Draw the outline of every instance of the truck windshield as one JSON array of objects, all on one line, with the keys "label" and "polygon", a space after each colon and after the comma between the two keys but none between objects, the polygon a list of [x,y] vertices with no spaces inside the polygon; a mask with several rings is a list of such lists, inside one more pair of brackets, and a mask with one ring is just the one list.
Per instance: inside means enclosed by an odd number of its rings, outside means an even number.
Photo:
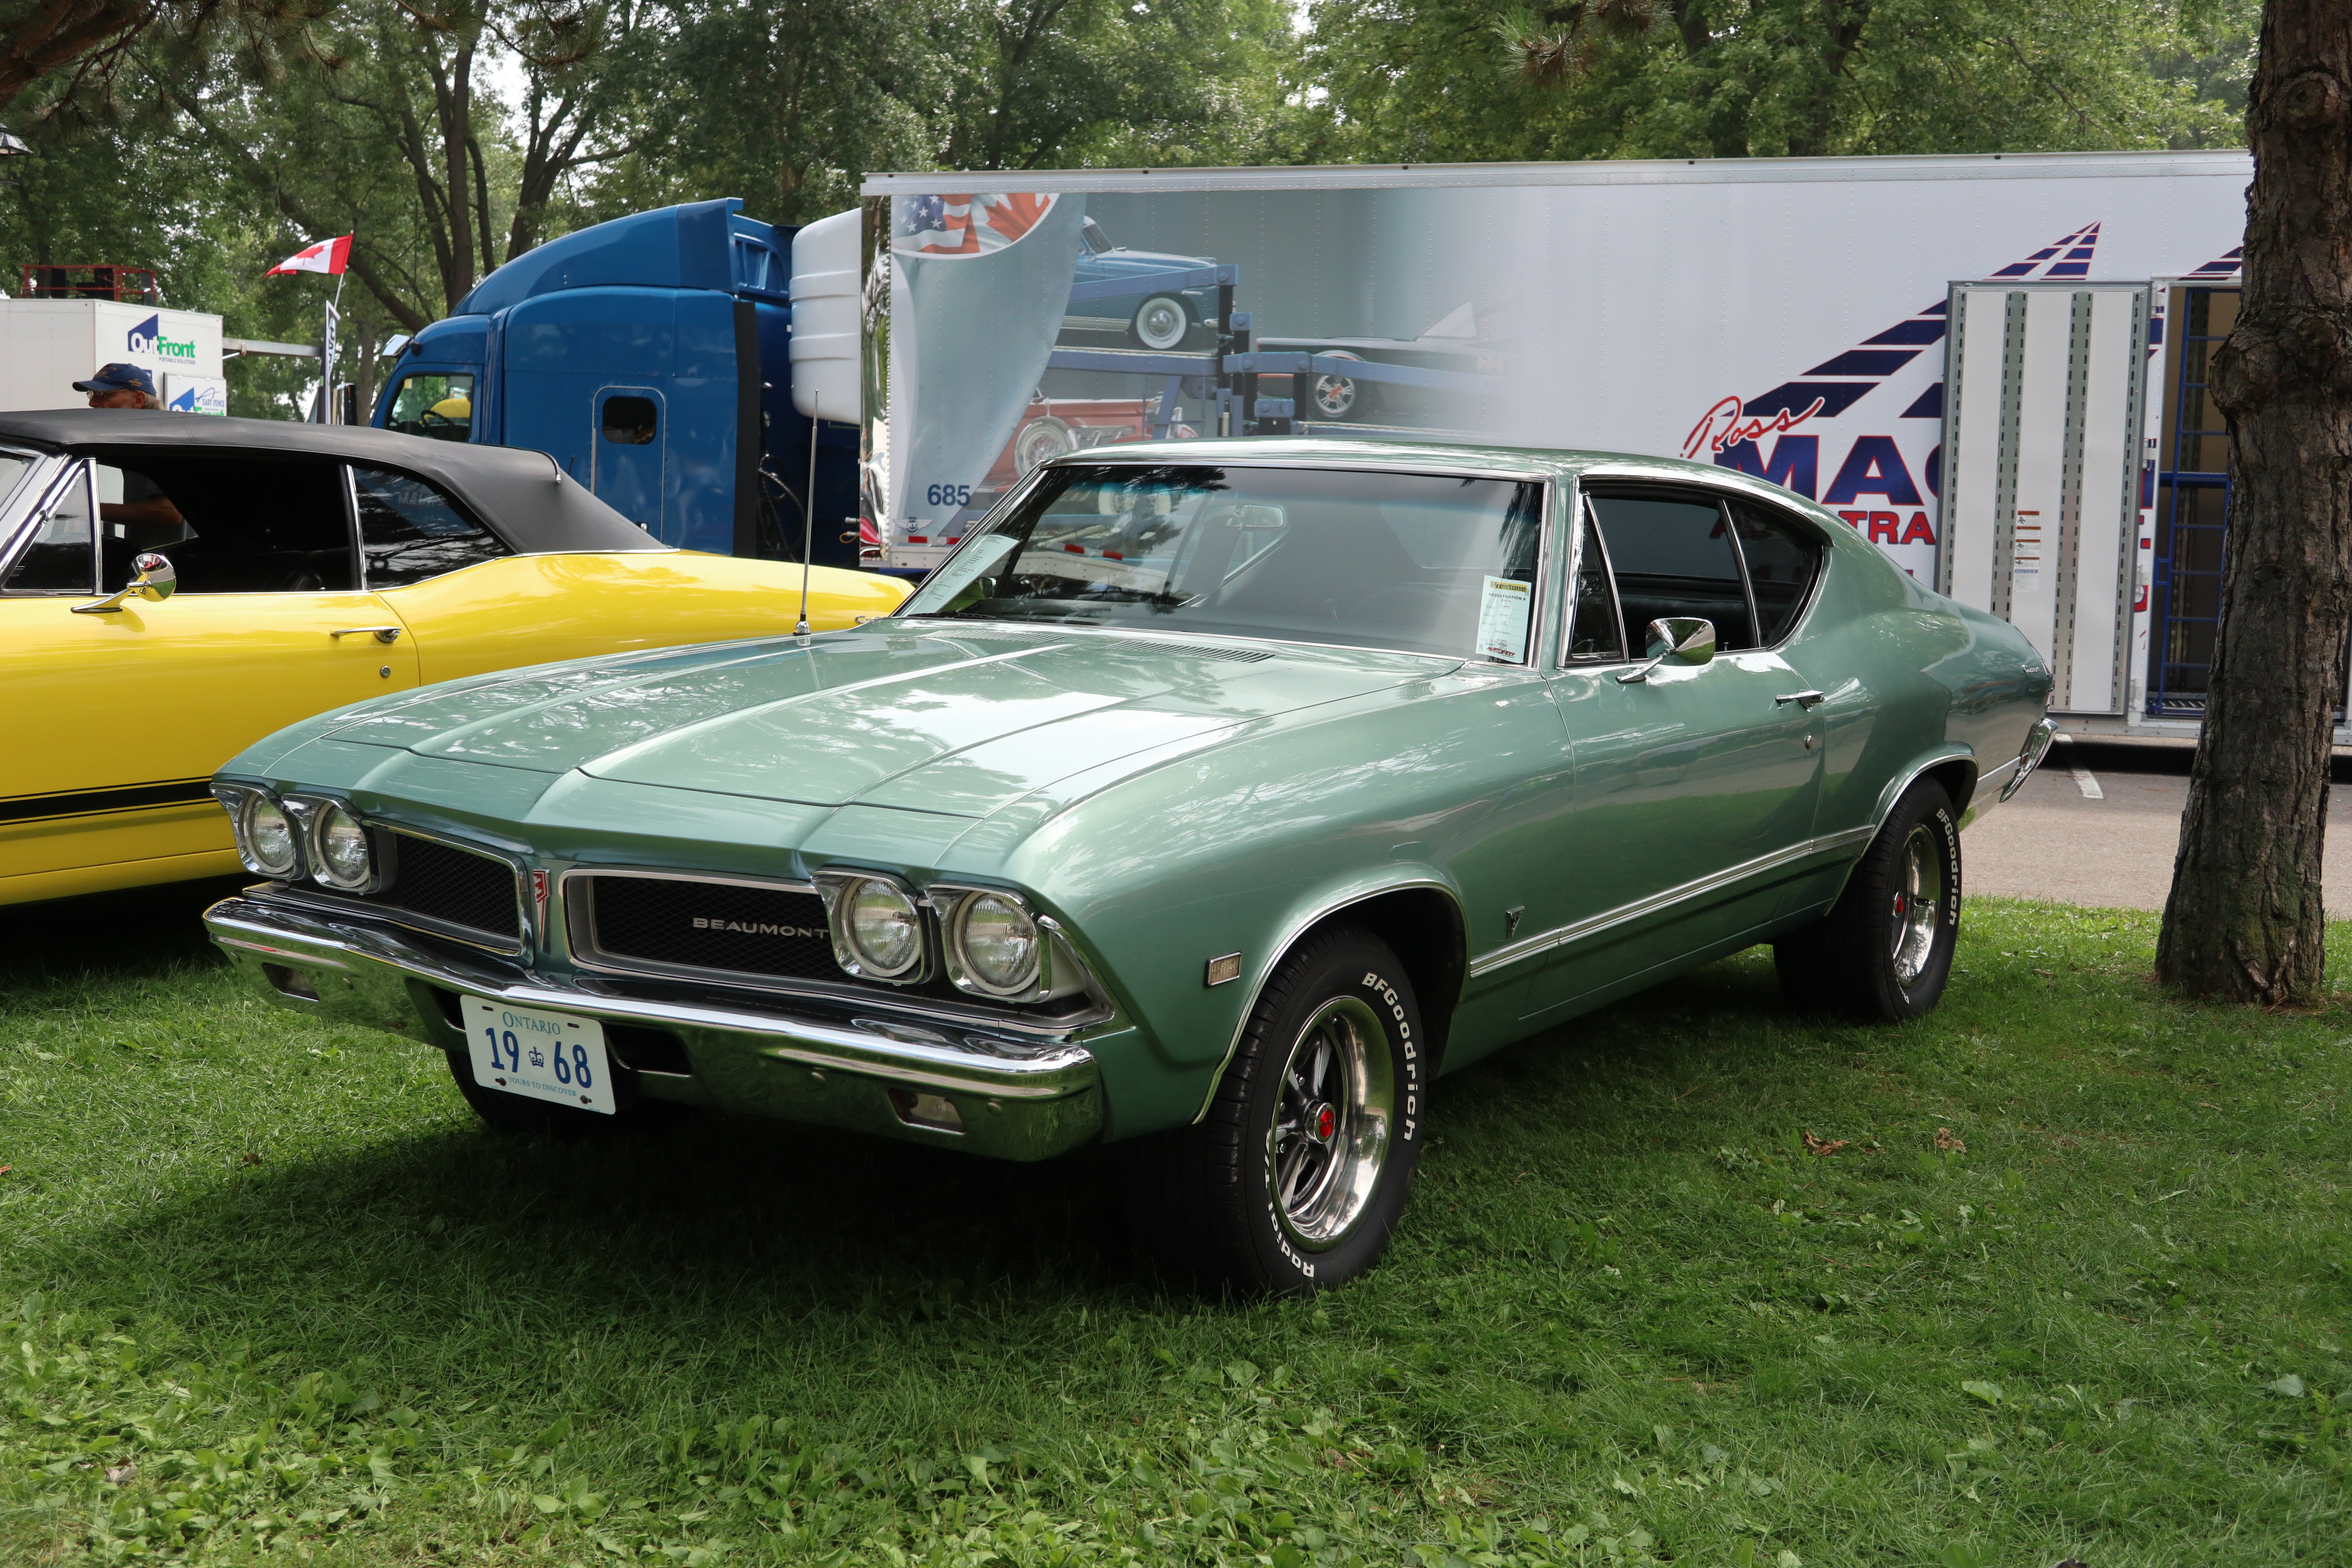
[{"label": "truck windshield", "polygon": [[1408,473],[1223,465],[1055,467],[1018,506],[974,535],[921,586],[902,615],[1134,627],[1391,649],[1512,663],[1525,663],[1532,642],[1543,487],[1537,482]]},{"label": "truck windshield", "polygon": [[407,375],[398,383],[386,425],[394,431],[463,443],[470,439],[472,403],[475,377],[467,374],[421,372]]}]

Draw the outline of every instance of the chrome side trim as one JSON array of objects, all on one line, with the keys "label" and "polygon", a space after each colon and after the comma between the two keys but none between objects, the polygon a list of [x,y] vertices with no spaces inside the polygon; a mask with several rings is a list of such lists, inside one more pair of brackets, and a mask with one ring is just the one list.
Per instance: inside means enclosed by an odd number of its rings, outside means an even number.
[{"label": "chrome side trim", "polygon": [[1472,960],[1467,973],[1473,979],[1555,949],[1809,858],[1834,852],[1874,837],[1876,827],[1864,827],[1811,839],[1585,919],[1537,934]]},{"label": "chrome side trim", "polygon": [[[2000,790],[1998,800],[2004,803],[2017,792],[2045,758],[2057,732],[2055,721],[2045,715],[2032,727],[2019,754],[2002,766],[2016,769],[2015,774]],[[1979,790],[1983,787],[1987,775],[1979,779]]]},{"label": "chrome side trim", "polygon": [[1265,987],[1289,951],[1308,930],[1341,910],[1394,892],[1425,888],[1439,890],[1455,904],[1457,914],[1462,913],[1458,891],[1452,885],[1432,879],[1412,879],[1357,891],[1321,906],[1298,921],[1265,949],[1272,956],[1252,983],[1227,1047],[1210,1077],[1208,1089],[1192,1121],[1197,1123],[1207,1114],[1223,1077],[1238,1052],[1239,1045]]}]

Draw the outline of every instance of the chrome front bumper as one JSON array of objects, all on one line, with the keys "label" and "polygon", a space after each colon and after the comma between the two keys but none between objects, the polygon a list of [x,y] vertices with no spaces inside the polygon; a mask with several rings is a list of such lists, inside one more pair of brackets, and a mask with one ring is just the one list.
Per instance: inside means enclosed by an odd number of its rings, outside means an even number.
[{"label": "chrome front bumper", "polygon": [[682,1047],[688,1072],[627,1068],[638,1095],[875,1133],[1011,1159],[1040,1160],[1097,1139],[1104,1124],[1099,1071],[1092,1053],[1073,1040],[998,1038],[945,1023],[901,1016],[887,1001],[839,1009],[839,1016],[622,995],[596,982],[538,975],[424,948],[393,930],[241,896],[212,906],[204,918],[215,943],[276,1004],[315,1017],[381,1028],[445,1052],[465,1047],[443,998],[467,994],[594,1019],[608,1027],[667,1035]]},{"label": "chrome front bumper", "polygon": [[2056,722],[2046,716],[2037,721],[2032,729],[2014,765],[2014,773],[2000,786],[1999,800],[2004,803],[2016,794],[2045,757],[2057,731]]}]

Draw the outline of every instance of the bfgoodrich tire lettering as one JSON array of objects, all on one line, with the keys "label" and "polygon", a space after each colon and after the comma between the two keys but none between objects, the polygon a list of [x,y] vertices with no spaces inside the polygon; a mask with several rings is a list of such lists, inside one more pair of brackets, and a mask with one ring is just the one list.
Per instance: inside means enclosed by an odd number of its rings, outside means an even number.
[{"label": "bfgoodrich tire lettering", "polygon": [[1399,964],[1384,942],[1355,927],[1337,927],[1313,934],[1286,958],[1263,991],[1206,1116],[1195,1125],[1137,1142],[1129,1159],[1129,1209],[1137,1241],[1173,1277],[1248,1293],[1306,1294],[1342,1283],[1373,1266],[1384,1250],[1403,1205],[1426,1123],[1428,1059],[1417,1003]]},{"label": "bfgoodrich tire lettering", "polygon": [[1921,1016],[1935,1007],[1948,981],[1957,941],[1962,896],[1960,834],[1958,813],[1942,785],[1923,779],[1905,792],[1853,871],[1843,893],[1826,917],[1775,943],[1775,960],[1785,1000],[1800,1009],[1830,1011],[1863,1021],[1900,1021]]}]

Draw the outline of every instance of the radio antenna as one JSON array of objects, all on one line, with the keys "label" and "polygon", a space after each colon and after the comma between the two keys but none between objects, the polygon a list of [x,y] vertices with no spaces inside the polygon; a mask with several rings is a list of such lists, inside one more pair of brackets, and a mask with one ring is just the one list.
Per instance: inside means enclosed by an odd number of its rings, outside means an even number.
[{"label": "radio antenna", "polygon": [[813,555],[814,487],[820,425],[819,407],[819,394],[813,390],[811,395],[809,480],[803,500],[803,568],[799,616],[795,630],[795,637],[804,640],[812,635],[807,612],[810,573]]}]

